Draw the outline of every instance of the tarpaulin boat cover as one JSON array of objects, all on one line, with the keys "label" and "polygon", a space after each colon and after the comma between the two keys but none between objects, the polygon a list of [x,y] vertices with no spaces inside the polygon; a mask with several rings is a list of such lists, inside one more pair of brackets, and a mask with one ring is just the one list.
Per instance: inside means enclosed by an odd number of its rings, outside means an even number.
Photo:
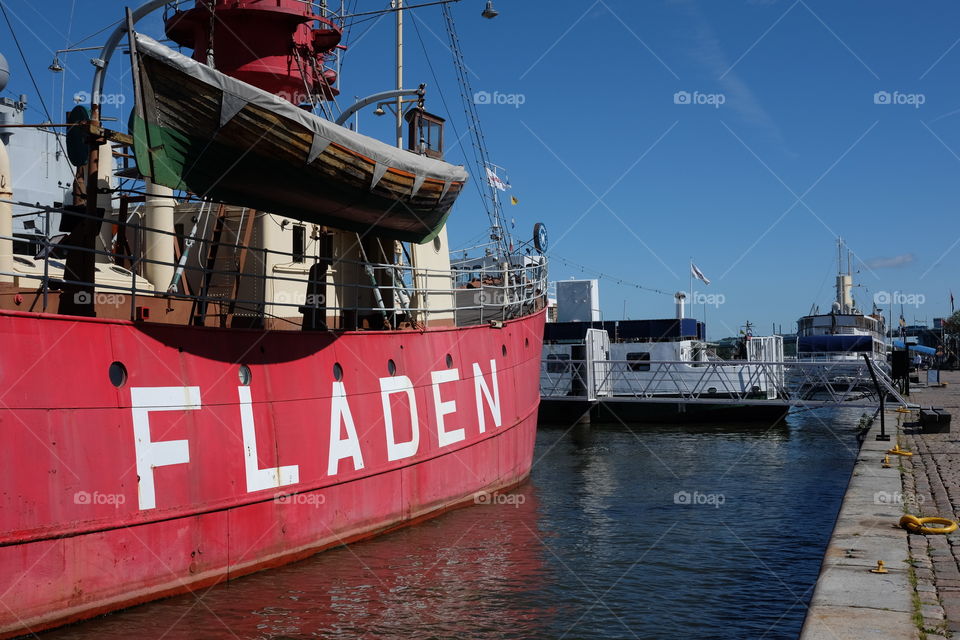
[{"label": "tarpaulin boat cover", "polygon": [[383,165],[411,173],[420,178],[428,177],[451,182],[462,182],[469,178],[465,168],[404,150],[345,128],[318,116],[270,93],[217,71],[175,51],[142,34],[136,34],[138,53],[164,61],[170,65],[231,97],[231,107],[238,113],[247,102],[273,112],[300,124],[314,134],[313,149],[322,149],[332,142],[353,150]]}]

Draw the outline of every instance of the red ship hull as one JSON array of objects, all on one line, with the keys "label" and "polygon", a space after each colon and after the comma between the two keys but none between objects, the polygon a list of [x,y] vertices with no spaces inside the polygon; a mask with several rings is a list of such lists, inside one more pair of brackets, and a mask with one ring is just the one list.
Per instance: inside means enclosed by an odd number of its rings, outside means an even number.
[{"label": "red ship hull", "polygon": [[0,312],[0,334],[5,350],[0,360],[0,465],[0,638],[28,633],[171,594],[192,590],[392,529],[522,482],[530,472],[536,427],[543,313],[505,323],[501,329],[486,326],[393,332],[301,333],[210,329]]}]

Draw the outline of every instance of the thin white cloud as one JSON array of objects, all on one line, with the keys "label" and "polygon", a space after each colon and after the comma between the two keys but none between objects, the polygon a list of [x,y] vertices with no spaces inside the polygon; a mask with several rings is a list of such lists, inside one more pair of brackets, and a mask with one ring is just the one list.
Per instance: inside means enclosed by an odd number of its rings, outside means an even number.
[{"label": "thin white cloud", "polygon": [[783,144],[784,140],[781,130],[775,121],[763,107],[752,90],[732,67],[732,59],[725,51],[714,29],[694,0],[675,0],[684,7],[693,19],[692,28],[693,45],[688,52],[694,60],[703,66],[712,77],[716,78],[726,98],[724,108],[732,109],[743,119],[749,123],[765,130],[777,142]]},{"label": "thin white cloud", "polygon": [[914,262],[915,258],[914,253],[908,253],[890,257],[881,257],[865,261],[865,263],[870,269],[898,268],[906,266]]}]

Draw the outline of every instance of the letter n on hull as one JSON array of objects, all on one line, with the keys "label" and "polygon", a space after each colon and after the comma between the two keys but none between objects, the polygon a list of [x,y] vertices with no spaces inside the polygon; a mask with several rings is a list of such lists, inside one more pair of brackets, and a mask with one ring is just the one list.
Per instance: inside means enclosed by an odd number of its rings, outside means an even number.
[{"label": "letter n on hull", "polygon": [[490,363],[492,383],[492,392],[483,375],[479,363],[472,363],[478,422],[480,432],[486,432],[486,415],[485,406],[488,408],[493,419],[495,427],[500,427],[502,423],[499,387],[497,375],[496,361],[491,358]]}]

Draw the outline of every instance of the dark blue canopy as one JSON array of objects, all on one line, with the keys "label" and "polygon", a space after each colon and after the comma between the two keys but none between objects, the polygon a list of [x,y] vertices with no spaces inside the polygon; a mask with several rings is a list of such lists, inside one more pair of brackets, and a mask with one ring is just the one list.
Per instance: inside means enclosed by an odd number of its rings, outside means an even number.
[{"label": "dark blue canopy", "polygon": [[[921,345],[913,344],[908,345],[909,350],[917,352],[922,354],[929,355],[936,355],[937,349]],[[894,340],[893,344],[895,348],[904,348],[904,344],[902,340]]]}]

